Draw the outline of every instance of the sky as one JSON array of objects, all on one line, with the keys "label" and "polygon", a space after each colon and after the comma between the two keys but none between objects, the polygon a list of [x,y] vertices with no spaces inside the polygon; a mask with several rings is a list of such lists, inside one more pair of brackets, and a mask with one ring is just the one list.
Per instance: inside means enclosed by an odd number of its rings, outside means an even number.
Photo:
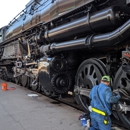
[{"label": "sky", "polygon": [[25,5],[31,0],[1,0],[0,3],[0,28],[6,25],[8,25],[9,22],[19,13],[25,8]]}]

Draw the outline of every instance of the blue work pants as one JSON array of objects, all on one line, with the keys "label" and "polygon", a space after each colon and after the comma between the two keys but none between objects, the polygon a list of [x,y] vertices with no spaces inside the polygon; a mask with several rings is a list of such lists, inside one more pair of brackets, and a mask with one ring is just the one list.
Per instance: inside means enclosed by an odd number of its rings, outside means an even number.
[{"label": "blue work pants", "polygon": [[89,130],[111,130],[111,121],[110,117],[108,117],[108,121],[109,123],[108,124],[104,124],[103,120],[104,122],[104,116],[98,114],[93,112],[90,113],[91,121],[91,126]]}]

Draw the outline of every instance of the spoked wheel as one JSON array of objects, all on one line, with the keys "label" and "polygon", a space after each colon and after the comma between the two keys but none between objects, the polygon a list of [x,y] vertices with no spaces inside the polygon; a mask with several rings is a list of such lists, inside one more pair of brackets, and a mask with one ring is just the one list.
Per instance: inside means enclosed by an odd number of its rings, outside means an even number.
[{"label": "spoked wheel", "polygon": [[[97,59],[87,59],[89,60],[85,60],[79,67],[76,75],[76,86],[74,86],[79,88],[78,89],[84,88],[86,89],[90,89],[94,86],[100,83],[102,75],[106,75],[105,66],[103,62]],[[78,93],[74,93],[75,98],[76,100],[82,107],[85,112],[88,112],[88,107],[90,103],[89,98],[89,97],[82,95]],[[78,88],[74,88],[76,89]]]},{"label": "spoked wheel", "polygon": [[[116,88],[120,89],[121,88],[128,89],[129,88],[130,90],[129,86],[130,88],[130,75],[121,69],[123,68],[121,66],[120,68],[116,74],[114,81],[114,89],[118,89]],[[126,128],[130,129],[130,112],[128,112],[125,114],[126,113],[121,113],[117,112],[118,115],[121,121],[124,123],[125,127],[128,127]],[[130,105],[130,101],[126,100],[124,102],[122,98],[121,102],[123,102],[121,103],[126,102],[127,105]]]}]

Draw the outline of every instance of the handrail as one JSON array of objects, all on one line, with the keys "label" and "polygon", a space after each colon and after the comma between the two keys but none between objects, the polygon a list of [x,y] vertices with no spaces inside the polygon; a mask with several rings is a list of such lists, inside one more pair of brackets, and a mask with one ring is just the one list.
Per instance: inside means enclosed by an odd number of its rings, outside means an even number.
[{"label": "handrail", "polygon": [[8,26],[11,26],[19,17],[20,16],[25,13],[26,13],[26,9],[31,5],[33,5],[31,4],[35,2],[33,2],[24,9],[17,15],[9,22]]},{"label": "handrail", "polygon": [[[17,15],[12,19],[8,25],[8,27],[12,25],[19,17],[20,16],[25,13],[26,13],[26,9],[30,6],[35,2],[36,2],[38,1],[34,1],[30,4]],[[43,3],[37,7],[37,9],[41,6],[45,4],[48,0],[44,1]],[[39,2],[39,4],[40,4],[40,3]]]}]

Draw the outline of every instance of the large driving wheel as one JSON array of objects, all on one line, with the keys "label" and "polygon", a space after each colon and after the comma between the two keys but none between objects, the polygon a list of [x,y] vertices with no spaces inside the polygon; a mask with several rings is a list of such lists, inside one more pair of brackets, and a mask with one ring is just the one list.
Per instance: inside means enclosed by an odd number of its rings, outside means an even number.
[{"label": "large driving wheel", "polygon": [[[75,80],[76,84],[75,87],[80,87],[78,89],[84,88],[89,89],[90,89],[95,85],[99,84],[102,76],[105,75],[106,75],[105,66],[103,62],[97,59],[90,59],[86,60],[83,62],[82,63],[79,67],[76,75],[76,82]],[[85,112],[88,112],[88,105],[90,104],[89,99],[89,97],[82,95],[78,93],[75,93],[74,95],[76,100],[82,107]],[[76,89],[78,88],[74,88]]]},{"label": "large driving wheel", "polygon": [[[121,69],[123,68],[121,66],[120,68],[116,74],[114,81],[114,89],[118,89],[116,88],[121,89],[119,88],[128,89],[130,86],[130,75]],[[128,127],[126,128],[130,129],[130,112],[128,112],[125,114],[126,113],[121,113],[117,112],[118,115],[121,121],[124,123],[125,127]],[[130,101],[124,99],[124,101],[122,98],[121,102],[126,102],[127,105],[130,105]]]}]

